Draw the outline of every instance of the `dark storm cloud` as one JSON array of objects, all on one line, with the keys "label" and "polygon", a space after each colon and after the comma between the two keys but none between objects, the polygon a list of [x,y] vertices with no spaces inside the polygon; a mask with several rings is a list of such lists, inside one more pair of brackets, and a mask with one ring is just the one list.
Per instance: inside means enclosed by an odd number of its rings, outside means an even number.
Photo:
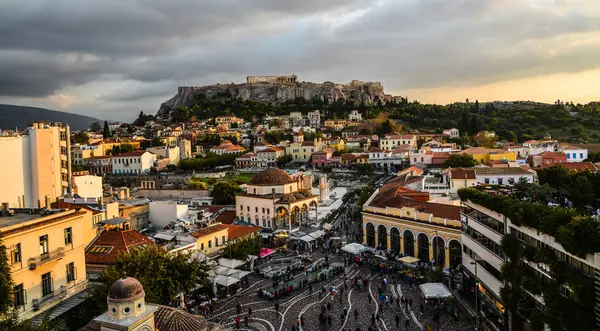
[{"label": "dark storm cloud", "polygon": [[0,101],[20,97],[43,97],[57,93],[74,93],[89,114],[98,111],[119,114],[119,109],[156,110],[160,102],[173,95],[178,85],[197,85],[244,80],[245,75],[298,74],[301,80],[346,82],[354,79],[383,81],[388,90],[479,84],[555,73],[583,71],[600,67],[600,40],[591,38],[600,32],[600,10],[592,0],[392,0],[368,1],[346,0],[181,0],[175,1],[153,0],[28,0],[0,0],[0,97]]}]

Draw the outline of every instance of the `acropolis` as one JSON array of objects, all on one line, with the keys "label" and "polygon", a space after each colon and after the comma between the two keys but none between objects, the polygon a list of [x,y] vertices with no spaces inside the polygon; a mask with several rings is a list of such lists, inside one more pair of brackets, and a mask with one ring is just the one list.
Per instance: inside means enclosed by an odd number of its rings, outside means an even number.
[{"label": "acropolis", "polygon": [[255,83],[276,83],[274,84],[290,83],[288,84],[296,83],[297,76],[295,75],[292,75],[288,76],[247,76],[247,82],[248,84]]}]

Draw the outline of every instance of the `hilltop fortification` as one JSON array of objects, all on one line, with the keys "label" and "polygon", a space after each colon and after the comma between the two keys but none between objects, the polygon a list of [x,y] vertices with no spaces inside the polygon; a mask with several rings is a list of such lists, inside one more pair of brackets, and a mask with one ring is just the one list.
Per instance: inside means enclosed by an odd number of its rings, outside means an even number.
[{"label": "hilltop fortification", "polygon": [[195,104],[197,96],[202,95],[208,99],[220,100],[227,99],[252,100],[277,103],[300,98],[307,100],[313,100],[317,98],[324,101],[333,102],[339,99],[351,100],[357,103],[370,104],[379,100],[384,103],[392,99],[391,95],[384,93],[383,85],[379,82],[366,82],[354,80],[349,84],[342,84],[330,82],[317,83],[307,82],[298,82],[296,74],[288,76],[247,76],[247,83],[237,84],[219,84],[203,86],[180,86],[176,95],[162,104],[156,116],[164,118],[169,116],[171,111],[182,105],[190,106]]}]

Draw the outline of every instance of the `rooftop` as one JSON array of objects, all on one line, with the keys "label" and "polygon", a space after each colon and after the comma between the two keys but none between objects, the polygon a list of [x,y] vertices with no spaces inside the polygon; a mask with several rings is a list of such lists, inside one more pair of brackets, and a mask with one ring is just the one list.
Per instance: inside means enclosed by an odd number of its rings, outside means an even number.
[{"label": "rooftop", "polygon": [[229,230],[227,226],[222,224],[218,224],[216,225],[210,226],[190,233],[190,235],[196,238],[200,238],[220,231],[227,230]]},{"label": "rooftop", "polygon": [[135,230],[112,230],[102,232],[88,247],[85,252],[86,264],[109,264],[115,261],[118,255],[124,252],[128,252],[133,248],[141,247],[154,244],[149,238]]},{"label": "rooftop", "polygon": [[50,210],[38,209],[31,209],[27,208],[23,209],[9,209],[15,213],[11,216],[0,216],[0,230],[3,228],[8,227],[38,219],[51,220],[58,220],[76,213],[73,211],[66,211],[63,209]]}]

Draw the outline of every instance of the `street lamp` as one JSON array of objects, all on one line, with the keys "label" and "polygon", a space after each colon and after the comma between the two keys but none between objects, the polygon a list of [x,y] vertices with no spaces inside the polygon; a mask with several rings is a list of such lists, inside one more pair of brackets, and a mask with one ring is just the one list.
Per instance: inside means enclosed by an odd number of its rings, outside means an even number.
[{"label": "street lamp", "polygon": [[479,318],[478,299],[478,294],[479,290],[478,287],[479,283],[477,271],[477,260],[475,260],[470,262],[471,265],[474,265],[475,277],[475,314],[476,322],[475,320],[476,325],[475,325],[477,330],[478,329],[479,323]]}]

